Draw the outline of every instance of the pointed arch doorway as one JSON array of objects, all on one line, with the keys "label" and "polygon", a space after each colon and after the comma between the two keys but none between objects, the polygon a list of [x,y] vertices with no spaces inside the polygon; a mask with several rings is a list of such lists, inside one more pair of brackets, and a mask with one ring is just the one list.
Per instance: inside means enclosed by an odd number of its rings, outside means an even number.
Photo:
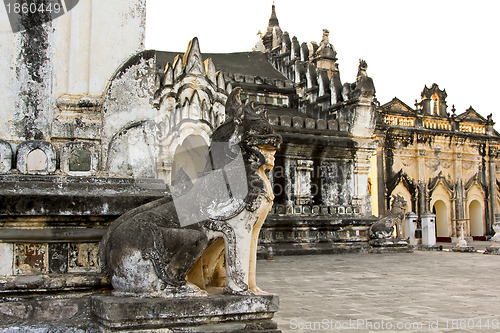
[{"label": "pointed arch doorway", "polygon": [[436,237],[437,241],[451,242],[450,233],[448,208],[446,204],[443,200],[437,200],[433,206],[433,212],[436,216],[436,221],[435,225],[436,229]]}]

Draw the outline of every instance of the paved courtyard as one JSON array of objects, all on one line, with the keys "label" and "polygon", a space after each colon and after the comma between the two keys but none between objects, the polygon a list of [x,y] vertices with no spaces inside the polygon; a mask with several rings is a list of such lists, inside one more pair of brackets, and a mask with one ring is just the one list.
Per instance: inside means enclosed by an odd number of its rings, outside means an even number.
[{"label": "paved courtyard", "polygon": [[471,253],[416,251],[412,253],[388,254],[353,254],[277,257],[271,261],[258,261],[258,284],[263,290],[280,295],[280,310],[274,318],[283,332],[465,332],[500,332],[500,256]]}]

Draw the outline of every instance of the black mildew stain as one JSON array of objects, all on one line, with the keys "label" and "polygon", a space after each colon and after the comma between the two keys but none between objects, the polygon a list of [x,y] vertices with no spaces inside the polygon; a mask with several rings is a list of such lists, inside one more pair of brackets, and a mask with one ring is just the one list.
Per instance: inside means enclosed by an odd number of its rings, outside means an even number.
[{"label": "black mildew stain", "polygon": [[[36,126],[36,119],[42,115],[43,105],[47,96],[46,91],[51,82],[47,82],[43,72],[45,67],[49,66],[50,59],[48,54],[49,44],[49,31],[51,28],[51,23],[49,18],[44,16],[50,16],[50,12],[46,12],[35,15],[23,15],[20,19],[21,24],[27,29],[20,33],[20,51],[17,61],[17,77],[20,81],[19,98],[18,108],[21,116],[18,123],[18,133],[27,140],[35,139],[40,140],[44,140],[44,134],[41,129]],[[44,4],[51,0],[43,0]],[[43,24],[39,21],[47,22]]]}]

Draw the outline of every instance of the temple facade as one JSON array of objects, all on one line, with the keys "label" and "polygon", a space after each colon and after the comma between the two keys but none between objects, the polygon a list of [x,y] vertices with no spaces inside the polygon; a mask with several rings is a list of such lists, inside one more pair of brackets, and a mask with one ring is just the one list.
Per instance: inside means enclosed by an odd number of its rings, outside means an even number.
[{"label": "temple facade", "polygon": [[[365,137],[371,138],[376,145],[376,152],[370,157],[371,165],[368,181],[369,194],[371,198],[373,216],[384,216],[389,208],[392,195],[401,194],[408,202],[407,212],[416,213],[419,223],[416,231],[421,229],[420,220],[422,215],[435,214],[435,230],[438,241],[455,241],[463,227],[464,236],[483,240],[494,233],[492,227],[499,216],[499,169],[498,160],[499,134],[495,130],[491,114],[485,118],[471,107],[459,114],[453,105],[449,111],[446,99],[447,93],[434,84],[423,89],[420,102],[416,101],[413,108],[397,98],[382,104],[373,97],[372,106],[375,117],[375,130],[371,133],[369,123],[358,123],[366,128]],[[297,110],[308,117],[315,119],[323,119],[329,122],[337,118],[352,102],[348,94],[353,88],[353,84],[341,84],[335,49],[329,42],[329,32],[324,30],[321,43],[299,43],[295,37],[291,38],[287,32],[281,31],[274,6],[267,30],[254,48],[267,54],[276,69],[293,81],[296,89]],[[361,62],[357,80],[366,76],[366,63]],[[360,173],[355,169],[353,174]]]},{"label": "temple facade", "polygon": [[499,172],[500,166],[498,158],[499,136],[494,129],[491,115],[485,118],[471,107],[463,113],[457,114],[454,105],[449,111],[446,100],[446,92],[434,84],[429,88],[424,86],[420,102],[416,102],[413,108],[396,98],[378,107],[376,138],[378,142],[377,155],[373,159],[372,177],[377,180],[372,185],[374,210],[383,216],[389,205],[390,195],[401,194],[409,204],[408,210],[418,214],[432,213],[436,215],[436,234],[438,241],[450,241],[460,236],[462,228],[466,237],[484,240],[492,233],[492,226],[498,218],[499,208]]},{"label": "temple facade", "polygon": [[[129,209],[169,194],[168,185],[175,181],[181,169],[194,181],[205,166],[205,159],[214,129],[224,122],[224,106],[230,92],[240,86],[242,100],[264,106],[270,122],[283,139],[271,175],[275,197],[273,208],[261,232],[260,253],[265,257],[273,254],[324,253],[367,250],[369,226],[389,209],[391,194],[401,194],[408,203],[407,212],[436,214],[437,237],[449,241],[463,227],[467,236],[484,238],[490,235],[499,210],[499,171],[498,150],[500,139],[491,117],[484,118],[472,108],[460,114],[448,109],[445,92],[436,85],[423,89],[421,101],[411,107],[398,99],[382,104],[376,100],[374,83],[368,74],[368,62],[360,61],[357,76],[342,82],[334,49],[327,29],[323,31],[321,42],[301,43],[280,28],[274,5],[268,27],[253,51],[223,54],[202,53],[197,37],[191,40],[185,53],[143,50],[145,10],[145,0],[101,4],[82,1],[66,15],[38,27],[0,36],[2,85],[0,123],[0,292],[90,289],[109,284],[100,272],[97,254],[100,240],[110,223]],[[86,17],[93,29],[84,29],[80,24]],[[83,299],[76,304],[84,308],[87,301]],[[95,32],[106,30],[105,39]]]}]

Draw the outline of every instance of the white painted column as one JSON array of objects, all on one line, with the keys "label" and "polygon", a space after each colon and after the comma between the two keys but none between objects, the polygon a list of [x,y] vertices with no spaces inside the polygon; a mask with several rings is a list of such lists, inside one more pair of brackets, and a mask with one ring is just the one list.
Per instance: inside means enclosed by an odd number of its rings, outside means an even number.
[{"label": "white painted column", "polygon": [[422,233],[422,245],[430,246],[434,246],[436,244],[435,223],[435,214],[427,213],[421,215]]},{"label": "white painted column", "polygon": [[410,243],[410,245],[416,245],[417,241],[416,237],[415,236],[415,232],[417,227],[417,223],[418,215],[412,212],[410,212],[406,214],[404,222],[404,237],[405,239],[409,239]]}]

